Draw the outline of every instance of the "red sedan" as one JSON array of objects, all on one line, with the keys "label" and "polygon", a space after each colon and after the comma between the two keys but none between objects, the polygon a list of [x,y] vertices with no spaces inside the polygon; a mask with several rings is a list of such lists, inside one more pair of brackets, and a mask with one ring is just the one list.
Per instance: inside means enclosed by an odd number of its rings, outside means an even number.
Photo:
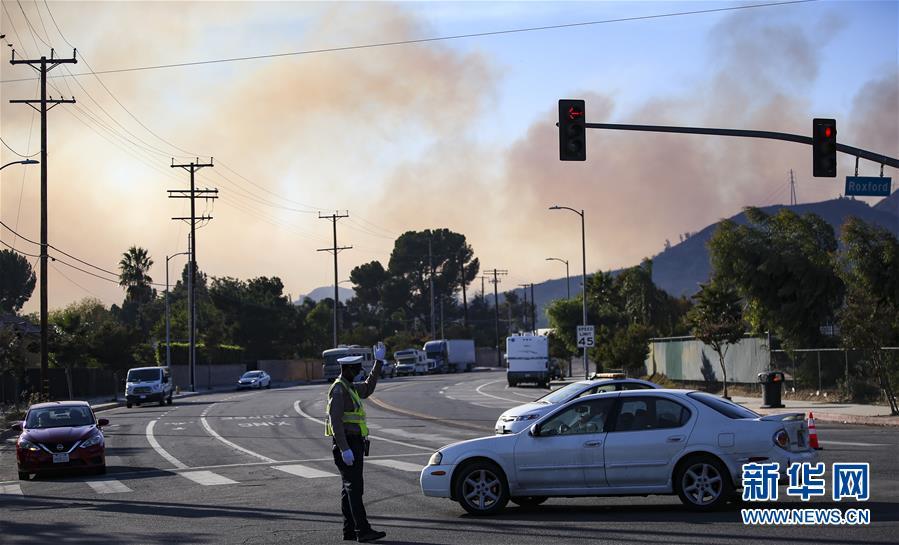
[{"label": "red sedan", "polygon": [[16,444],[19,480],[27,480],[31,474],[73,469],[90,470],[98,474],[105,474],[105,442],[101,428],[109,423],[107,419],[97,419],[88,403],[79,401],[63,401],[31,405],[27,412],[24,421],[13,425],[11,429],[21,432]]}]

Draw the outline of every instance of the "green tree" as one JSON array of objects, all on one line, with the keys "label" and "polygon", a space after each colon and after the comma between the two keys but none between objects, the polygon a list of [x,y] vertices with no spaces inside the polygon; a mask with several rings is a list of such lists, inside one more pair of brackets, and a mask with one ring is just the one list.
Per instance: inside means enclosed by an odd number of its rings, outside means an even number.
[{"label": "green tree", "polygon": [[725,357],[729,347],[738,342],[742,338],[745,331],[740,298],[735,289],[731,286],[715,281],[702,284],[700,290],[694,297],[695,304],[687,315],[692,328],[693,335],[712,348],[717,354],[723,375],[724,389],[724,398],[729,399],[728,393]]},{"label": "green tree", "polygon": [[838,246],[832,227],[814,213],[800,216],[785,208],[771,217],[756,208],[746,208],[745,213],[749,223],[741,226],[730,220],[723,220],[708,243],[714,278],[734,286],[746,305],[745,318],[754,333],[770,330],[780,339],[788,350],[815,345],[820,339],[819,326],[832,322],[843,297],[843,284],[832,267]]},{"label": "green tree", "polygon": [[13,313],[18,312],[30,297],[35,287],[36,278],[31,266],[25,257],[13,251],[4,249],[0,251],[0,312]]},{"label": "green tree", "polygon": [[838,269],[846,285],[846,299],[840,314],[840,326],[842,341],[846,347],[863,350],[867,354],[881,388],[891,408],[891,414],[899,415],[899,409],[892,383],[896,365],[895,356],[881,348],[899,343],[899,240],[885,229],[870,225],[856,218],[850,218],[843,227],[841,236],[845,249],[840,259]]},{"label": "green tree", "polygon": [[126,301],[133,301],[139,303],[144,303],[155,297],[155,291],[152,287],[152,279],[148,273],[153,261],[150,257],[147,250],[143,248],[132,246],[124,254],[119,263],[119,284],[126,289]]}]

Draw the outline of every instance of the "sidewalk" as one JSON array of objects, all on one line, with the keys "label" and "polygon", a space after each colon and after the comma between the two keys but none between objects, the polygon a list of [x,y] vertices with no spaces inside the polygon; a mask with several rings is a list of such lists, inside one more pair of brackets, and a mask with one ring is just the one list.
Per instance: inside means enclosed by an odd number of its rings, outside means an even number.
[{"label": "sidewalk", "polygon": [[762,397],[732,396],[733,401],[757,412],[764,415],[788,412],[813,412],[816,422],[822,422],[887,426],[899,426],[899,416],[890,416],[889,406],[879,405],[868,405],[845,403],[831,403],[818,401],[796,400],[782,400],[783,408],[771,409],[761,409]]}]

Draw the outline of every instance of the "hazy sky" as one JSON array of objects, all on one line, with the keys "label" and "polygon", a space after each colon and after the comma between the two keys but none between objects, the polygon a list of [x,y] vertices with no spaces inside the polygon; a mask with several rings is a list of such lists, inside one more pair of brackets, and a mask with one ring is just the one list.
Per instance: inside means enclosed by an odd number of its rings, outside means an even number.
[{"label": "hazy sky", "polygon": [[[589,131],[586,163],[559,163],[555,105],[559,98],[586,98],[587,121],[759,129],[811,135],[812,117],[836,117],[841,142],[899,157],[899,11],[897,2],[816,2],[665,17],[651,16],[753,5],[739,2],[423,2],[418,3],[2,2],[0,29],[21,59],[48,54],[51,44],[62,57],[77,47],[80,64],[55,68],[48,93],[75,97],[78,103],[57,106],[48,116],[50,244],[83,260],[114,271],[122,252],[132,245],[146,246],[154,260],[153,281],[165,282],[165,256],[186,250],[187,226],[170,218],[187,214],[187,201],[168,199],[166,190],[188,188],[188,174],[169,163],[214,157],[215,167],[200,171],[198,187],[218,187],[220,200],[199,207],[215,218],[197,232],[200,268],[213,276],[279,276],[293,296],[333,282],[332,257],[319,249],[331,245],[331,224],[317,215],[349,210],[349,218],[338,221],[338,244],[354,246],[340,255],[340,279],[347,279],[351,268],[374,259],[386,263],[395,238],[404,231],[446,227],[465,234],[484,267],[510,270],[500,289],[564,276],[564,266],[545,257],[569,258],[573,274],[580,269],[580,224],[575,213],[546,210],[555,203],[586,210],[588,271],[628,266],[659,252],[666,241],[740,211],[742,206],[788,203],[791,168],[801,203],[836,197],[854,166],[851,157],[840,155],[840,178],[812,179],[810,147],[791,143],[705,136]],[[39,151],[39,115],[9,99],[37,98],[37,82],[30,67],[9,64],[11,49],[4,44],[0,66],[0,133],[4,142],[23,155]],[[39,241],[39,166],[4,168],[0,182],[0,218],[24,236]],[[50,307],[56,309],[88,295],[118,304],[124,293],[117,285],[55,263],[50,270]],[[325,52],[319,50],[597,21],[601,24]],[[90,75],[102,71],[303,51],[301,55]],[[2,229],[2,241],[30,254],[38,249]],[[879,166],[862,162],[860,175],[878,175]],[[172,277],[178,276],[185,258],[173,258]],[[24,310],[37,310],[37,289]],[[4,147],[2,163],[19,159]]]}]

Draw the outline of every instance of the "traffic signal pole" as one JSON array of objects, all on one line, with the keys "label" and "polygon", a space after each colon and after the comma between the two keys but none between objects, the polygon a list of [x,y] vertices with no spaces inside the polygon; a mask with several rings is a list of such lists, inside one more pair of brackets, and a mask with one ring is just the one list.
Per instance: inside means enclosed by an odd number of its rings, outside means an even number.
[{"label": "traffic signal pole", "polygon": [[[780,132],[734,129],[647,125],[596,123],[584,123],[585,128],[595,129],[679,133],[756,138],[787,141],[809,145],[813,145],[813,137]],[[843,144],[837,143],[835,150],[860,158],[869,160],[873,162],[899,168],[899,159]]]}]

